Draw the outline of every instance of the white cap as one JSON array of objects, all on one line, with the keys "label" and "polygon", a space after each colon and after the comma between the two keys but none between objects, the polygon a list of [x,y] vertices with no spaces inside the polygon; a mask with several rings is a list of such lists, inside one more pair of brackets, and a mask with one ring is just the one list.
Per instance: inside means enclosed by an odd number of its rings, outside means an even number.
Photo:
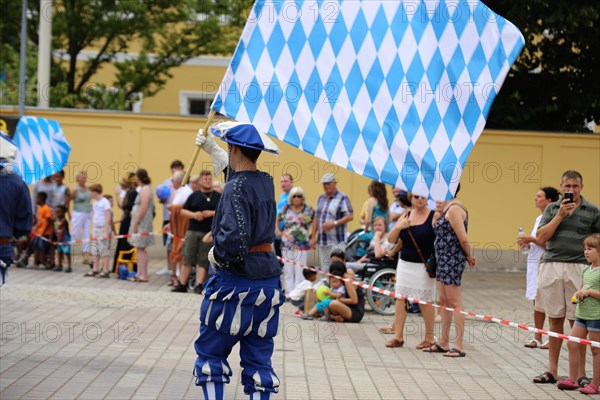
[{"label": "white cap", "polygon": [[330,173],[325,173],[321,179],[321,183],[323,184],[326,183],[337,182],[337,181],[334,174]]}]

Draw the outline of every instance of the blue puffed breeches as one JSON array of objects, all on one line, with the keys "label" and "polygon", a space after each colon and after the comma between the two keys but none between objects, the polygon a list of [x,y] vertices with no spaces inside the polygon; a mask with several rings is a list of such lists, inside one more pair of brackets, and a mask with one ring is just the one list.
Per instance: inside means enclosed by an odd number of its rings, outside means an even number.
[{"label": "blue puffed breeches", "polygon": [[264,392],[278,392],[279,380],[272,368],[271,361],[274,344],[273,337],[278,333],[279,309],[285,299],[281,291],[280,277],[256,280],[247,279],[225,271],[220,271],[207,282],[203,300],[200,310],[200,334],[194,345],[197,356],[194,371],[196,378],[196,384],[201,386],[208,382],[229,383],[232,372],[227,359],[234,345],[239,342],[242,373],[241,379],[245,393],[249,394],[257,391]]}]

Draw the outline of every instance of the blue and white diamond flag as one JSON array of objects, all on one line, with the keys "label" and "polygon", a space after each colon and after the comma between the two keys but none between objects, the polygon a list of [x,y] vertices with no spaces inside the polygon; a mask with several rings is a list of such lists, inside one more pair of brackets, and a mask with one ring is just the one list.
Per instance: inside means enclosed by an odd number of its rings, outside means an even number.
[{"label": "blue and white diamond flag", "polygon": [[439,200],[452,198],[468,155],[483,129],[492,103],[513,63],[524,45],[524,39],[516,27],[477,0],[435,1],[349,0],[327,1],[257,0],[247,22],[229,67],[211,108],[233,119],[254,124],[257,128],[309,153],[370,178]]},{"label": "blue and white diamond flag", "polygon": [[19,154],[15,162],[16,166],[15,170],[19,173],[27,184],[31,184],[37,182],[62,170],[68,159],[70,153],[71,147],[65,137],[60,124],[56,121],[43,118],[25,116],[20,118],[17,124],[13,139],[15,144],[19,150]]}]

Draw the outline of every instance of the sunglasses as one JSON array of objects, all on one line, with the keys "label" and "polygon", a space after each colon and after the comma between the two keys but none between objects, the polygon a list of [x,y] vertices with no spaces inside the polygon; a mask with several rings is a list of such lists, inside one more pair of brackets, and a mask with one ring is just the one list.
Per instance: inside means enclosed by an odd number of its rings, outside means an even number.
[{"label": "sunglasses", "polygon": [[301,195],[295,195],[291,197],[295,198],[303,198],[303,196]]},{"label": "sunglasses", "polygon": [[427,197],[416,195],[411,196],[415,199],[424,199]]}]

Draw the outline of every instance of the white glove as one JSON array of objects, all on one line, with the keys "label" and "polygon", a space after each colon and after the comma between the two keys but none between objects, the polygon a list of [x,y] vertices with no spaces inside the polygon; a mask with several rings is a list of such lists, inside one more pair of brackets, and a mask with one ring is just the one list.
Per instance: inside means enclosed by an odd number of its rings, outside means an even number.
[{"label": "white glove", "polygon": [[199,129],[195,140],[195,144],[200,147],[202,147],[207,140],[207,136],[203,134],[203,129]]},{"label": "white glove", "polygon": [[209,250],[208,254],[208,258],[209,262],[214,266],[212,267],[216,267],[218,264],[215,259],[214,256],[214,246]]},{"label": "white glove", "polygon": [[204,135],[203,129],[199,129],[198,133],[196,137],[195,144],[203,149],[207,153],[211,156],[212,161],[214,169],[214,174],[217,178],[221,172],[226,168],[229,162],[227,153],[219,146],[215,143],[214,135],[210,134]]}]

